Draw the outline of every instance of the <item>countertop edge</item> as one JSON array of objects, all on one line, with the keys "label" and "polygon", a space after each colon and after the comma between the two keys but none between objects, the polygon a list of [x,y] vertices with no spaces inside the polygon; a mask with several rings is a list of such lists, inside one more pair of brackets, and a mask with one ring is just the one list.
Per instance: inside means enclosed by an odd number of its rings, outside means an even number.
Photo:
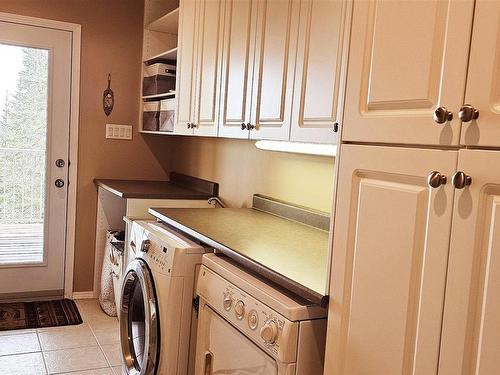
[{"label": "countertop edge", "polygon": [[227,247],[222,244],[187,226],[155,210],[155,208],[149,208],[148,212],[158,219],[201,241],[219,251],[225,254],[239,263],[253,271],[258,273],[279,285],[302,297],[323,307],[328,304],[328,297],[306,287],[264,266],[257,262],[250,259],[239,253],[235,250]]},{"label": "countertop edge", "polygon": [[[128,199],[167,199],[190,200],[208,200],[212,195],[205,192],[198,191],[186,186],[179,185],[166,180],[119,180],[95,178],[93,181],[96,185],[121,198]],[[131,193],[123,192],[113,187],[108,181],[135,181],[154,182],[171,184],[180,189],[184,189],[190,193],[178,194],[150,193]]]}]

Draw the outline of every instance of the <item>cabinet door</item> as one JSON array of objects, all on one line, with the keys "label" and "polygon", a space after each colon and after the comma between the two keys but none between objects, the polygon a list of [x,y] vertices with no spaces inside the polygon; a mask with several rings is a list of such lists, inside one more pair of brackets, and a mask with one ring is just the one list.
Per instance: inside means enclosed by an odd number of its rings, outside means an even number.
[{"label": "cabinet door", "polygon": [[235,138],[249,138],[249,131],[242,128],[242,124],[246,126],[250,121],[251,96],[255,39],[255,32],[258,0],[227,0],[226,5],[224,35],[224,50],[222,62],[222,82],[221,105],[221,115],[219,123],[219,136]]},{"label": "cabinet door", "polygon": [[[460,136],[460,123],[457,113],[463,102],[474,0],[378,0],[354,2],[345,108],[342,135],[344,141],[441,145],[458,145]],[[440,105],[453,113],[453,120],[440,124],[433,120],[433,113]]]},{"label": "cabinet door", "polygon": [[500,192],[500,151],[460,150],[458,170],[464,172],[472,178],[472,185],[456,191],[454,206],[453,223],[444,315],[440,365],[440,374],[446,375],[467,374],[483,375],[498,374],[500,367]]},{"label": "cabinet door", "polygon": [[176,114],[177,120],[174,127],[174,133],[179,134],[192,134],[193,130],[187,125],[193,122],[194,104],[195,60],[195,50],[196,46],[195,39],[195,22],[192,21],[196,19],[196,11],[195,0],[180,0],[179,28],[180,32],[178,38],[179,42],[178,47],[176,94],[177,98],[177,112]]},{"label": "cabinet door", "polygon": [[199,19],[198,23],[199,31],[197,35],[198,40],[197,53],[196,83],[195,88],[195,107],[194,134],[202,136],[217,136],[217,125],[220,102],[220,84],[221,70],[223,19],[224,5],[225,1],[219,0],[197,0],[196,3],[199,8]]},{"label": "cabinet door", "polygon": [[349,16],[352,3],[344,1],[302,0],[301,5],[298,43],[290,140],[295,141],[329,143],[336,143],[337,134],[334,130],[334,124],[338,121],[341,114],[343,93],[341,83],[345,80],[346,44],[345,40],[346,34],[346,16]]},{"label": "cabinet door", "polygon": [[474,106],[479,112],[479,117],[475,120],[462,122],[462,128],[461,143],[467,145],[491,146],[496,147],[500,146],[500,15],[500,1],[477,0],[474,16],[475,20],[473,30],[465,103]]},{"label": "cabinet door", "polygon": [[252,96],[252,108],[251,123],[256,127],[250,133],[250,139],[264,139],[289,140],[294,73],[298,32],[299,10],[299,0],[258,0],[258,9],[254,69]]},{"label": "cabinet door", "polygon": [[430,172],[438,171],[449,178],[456,168],[457,151],[413,149],[352,145],[342,145],[334,228],[325,375],[383,374],[388,375],[414,374],[429,375],[437,372],[447,262],[454,190],[450,182],[435,188],[429,187],[427,179]]}]

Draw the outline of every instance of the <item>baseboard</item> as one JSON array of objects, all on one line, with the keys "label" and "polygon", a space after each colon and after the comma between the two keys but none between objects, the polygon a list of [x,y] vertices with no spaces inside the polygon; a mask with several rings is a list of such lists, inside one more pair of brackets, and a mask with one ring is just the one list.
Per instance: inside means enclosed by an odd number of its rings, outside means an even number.
[{"label": "baseboard", "polygon": [[39,301],[57,299],[61,299],[63,296],[63,290],[48,290],[44,291],[27,292],[11,293],[0,293],[0,302],[18,302]]},{"label": "baseboard", "polygon": [[96,298],[96,297],[93,291],[86,291],[84,292],[73,292],[73,299],[91,299]]}]

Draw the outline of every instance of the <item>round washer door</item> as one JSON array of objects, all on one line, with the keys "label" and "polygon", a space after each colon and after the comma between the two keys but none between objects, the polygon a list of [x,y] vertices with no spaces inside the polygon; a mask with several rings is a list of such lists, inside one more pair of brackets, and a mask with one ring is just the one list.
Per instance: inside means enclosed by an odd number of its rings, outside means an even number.
[{"label": "round washer door", "polygon": [[136,259],[129,264],[123,280],[120,309],[120,333],[123,362],[128,375],[150,375],[155,374],[159,358],[158,352],[160,344],[157,300],[152,276],[149,269],[144,261],[140,259]]}]

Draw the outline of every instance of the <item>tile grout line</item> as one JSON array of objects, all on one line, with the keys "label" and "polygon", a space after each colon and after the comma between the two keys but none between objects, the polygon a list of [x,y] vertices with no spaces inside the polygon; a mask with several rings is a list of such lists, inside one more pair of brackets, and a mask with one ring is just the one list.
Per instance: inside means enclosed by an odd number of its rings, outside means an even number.
[{"label": "tile grout line", "polygon": [[40,351],[43,363],[45,368],[46,374],[49,374],[49,370],[46,362],[43,350],[40,338],[37,330],[35,330],[35,332],[40,349]]}]

